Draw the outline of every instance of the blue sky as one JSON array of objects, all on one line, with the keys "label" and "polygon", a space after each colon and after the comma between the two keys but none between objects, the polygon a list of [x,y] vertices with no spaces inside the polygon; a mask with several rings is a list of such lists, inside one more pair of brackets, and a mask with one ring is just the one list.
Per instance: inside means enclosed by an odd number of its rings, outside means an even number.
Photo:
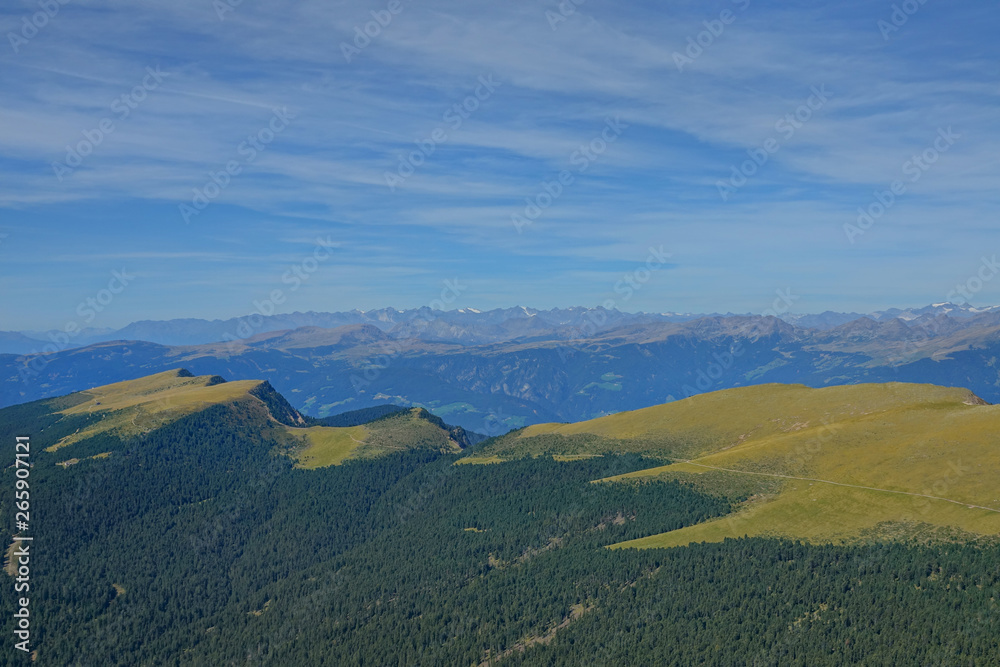
[{"label": "blue sky", "polygon": [[[133,276],[88,325],[113,328],[137,319],[244,316],[278,289],[282,311],[420,307],[439,299],[446,279],[464,286],[450,307],[614,305],[628,311],[761,312],[772,306],[776,290],[791,290],[798,312],[861,311],[940,302],[999,251],[1000,73],[999,18],[990,3],[910,0],[903,15],[881,2],[563,2],[488,3],[429,0],[261,3],[191,0],[157,3],[71,0],[62,5],[10,0],[0,13],[0,330],[59,328],[79,318],[78,305],[108,289],[114,270]],[[903,187],[865,229],[850,231],[861,207],[879,213],[877,192],[890,191],[895,180]],[[984,281],[972,297],[975,305],[1000,303],[1000,279]],[[646,280],[627,299],[614,285],[638,270]],[[650,249],[663,247],[671,261],[642,274]],[[332,247],[316,262],[317,238]],[[367,24],[374,37],[353,42]],[[547,206],[526,212],[526,198]],[[734,168],[753,175],[731,181]]]}]

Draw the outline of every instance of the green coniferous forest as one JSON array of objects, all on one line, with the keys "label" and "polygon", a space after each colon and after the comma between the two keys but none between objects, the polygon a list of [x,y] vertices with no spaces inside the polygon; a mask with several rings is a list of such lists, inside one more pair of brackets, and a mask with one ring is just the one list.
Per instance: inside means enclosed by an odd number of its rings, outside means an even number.
[{"label": "green coniferous forest", "polygon": [[[650,466],[635,453],[561,462],[548,457],[525,458],[494,465],[452,465],[460,456],[419,449],[313,470],[296,469],[285,453],[293,444],[258,401],[222,403],[125,441],[108,432],[72,446],[73,465],[65,450],[42,451],[94,417],[56,418],[51,411],[73,398],[19,405],[4,412],[4,439],[31,425],[33,466],[32,622],[37,665],[836,665],[991,665],[1000,662],[1000,570],[996,550],[968,545],[867,544],[826,547],[758,537],[672,549],[608,550],[603,546],[678,528],[729,512],[733,502],[676,482],[595,484],[590,481]],[[2,586],[3,605],[13,609],[12,586]],[[12,523],[10,500],[3,497],[3,520]],[[13,468],[5,468],[5,486],[12,487]],[[24,656],[3,653],[7,665]]]}]

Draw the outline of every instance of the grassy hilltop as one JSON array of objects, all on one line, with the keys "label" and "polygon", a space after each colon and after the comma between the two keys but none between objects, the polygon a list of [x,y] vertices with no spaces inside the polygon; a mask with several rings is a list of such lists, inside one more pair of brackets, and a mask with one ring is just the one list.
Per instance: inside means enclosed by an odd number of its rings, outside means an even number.
[{"label": "grassy hilltop", "polygon": [[72,405],[57,411],[65,418],[86,417],[90,424],[73,432],[48,447],[48,451],[54,451],[98,435],[111,432],[122,437],[141,435],[188,415],[214,405],[249,399],[267,383],[260,381],[226,382],[218,376],[194,376],[181,368],[133,380],[120,382],[73,394],[60,400],[69,401]]},{"label": "grassy hilltop", "polygon": [[420,448],[426,448],[444,452],[459,453],[465,445],[425,410],[418,407],[384,417],[362,425],[347,427],[314,426],[305,428],[288,428],[288,433],[303,439],[304,446],[296,450],[297,466],[305,468],[316,468],[340,464],[347,460],[370,458],[391,452]]},{"label": "grassy hilltop", "polygon": [[[219,376],[194,376],[182,368],[112,384],[54,399],[49,399],[7,409],[4,414],[31,413],[33,419],[45,418],[51,422],[45,448],[48,453],[65,450],[65,465],[73,465],[83,458],[93,458],[88,450],[75,459],[73,445],[112,438],[111,442],[145,435],[188,416],[214,406],[240,404],[253,406],[260,416],[260,428],[275,430],[279,439],[288,444],[282,451],[295,459],[299,467],[316,468],[339,464],[349,459],[371,458],[396,451],[424,448],[453,453],[460,452],[467,444],[460,430],[450,428],[425,410],[418,408],[403,410],[353,427],[330,427],[298,413],[266,381],[254,380],[227,382]],[[109,452],[100,452],[100,458],[106,457]]]},{"label": "grassy hilltop", "polygon": [[672,462],[603,481],[620,483],[653,478],[681,480],[740,500],[737,511],[728,517],[620,545],[631,547],[672,546],[744,536],[766,535],[841,543],[871,537],[911,537],[925,535],[976,540],[1000,535],[1000,407],[987,404],[967,390],[926,385],[891,383],[813,389],[798,385],[768,385],[719,391],[672,403],[573,424],[535,425],[487,444],[475,457],[481,461],[540,454],[581,455],[628,451]]}]

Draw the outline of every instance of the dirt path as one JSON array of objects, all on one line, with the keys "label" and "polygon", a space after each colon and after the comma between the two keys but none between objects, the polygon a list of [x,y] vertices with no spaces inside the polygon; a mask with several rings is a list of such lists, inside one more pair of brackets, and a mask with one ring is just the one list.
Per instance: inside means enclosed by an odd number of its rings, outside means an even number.
[{"label": "dirt path", "polygon": [[953,503],[970,508],[975,508],[1000,513],[1000,509],[976,505],[952,499],[917,493],[883,489],[875,487],[862,486],[819,479],[791,476],[772,473],[767,473],[730,469],[697,463],[691,460],[673,459],[677,462],[715,470],[737,473],[820,483],[852,488],[925,498]]},{"label": "dirt path", "polygon": [[[386,445],[373,445],[373,447],[377,447],[378,449],[382,449],[394,451],[406,451],[407,448],[398,446]],[[348,434],[349,438],[360,445],[369,444],[364,441],[356,439],[353,435]]]}]

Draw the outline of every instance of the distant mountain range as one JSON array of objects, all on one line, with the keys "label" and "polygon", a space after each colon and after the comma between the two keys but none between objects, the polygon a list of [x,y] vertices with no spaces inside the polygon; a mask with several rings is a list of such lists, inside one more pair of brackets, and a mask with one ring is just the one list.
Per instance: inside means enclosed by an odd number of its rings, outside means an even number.
[{"label": "distant mountain range", "polygon": [[1000,311],[1000,306],[976,307],[966,304],[954,304],[945,302],[918,308],[899,309],[895,308],[867,314],[828,311],[818,314],[785,314],[778,316],[784,320],[801,327],[828,330],[858,319],[866,318],[879,322],[894,319],[898,319],[908,322],[928,317],[946,316],[958,319],[969,318],[988,313]]},{"label": "distant mountain range", "polygon": [[[870,382],[902,381],[968,388],[988,401],[1000,403],[1000,311],[939,304],[926,308],[882,313],[837,323],[833,315],[823,315],[823,329],[763,316],[706,316],[627,314],[599,309],[472,311],[389,310],[357,314],[373,321],[332,327],[308,325],[267,332],[244,331],[248,336],[199,345],[170,345],[140,340],[103,342],[44,354],[0,354],[0,406],[27,402],[182,367],[200,375],[219,375],[236,380],[264,377],[301,412],[319,418],[346,411],[387,404],[423,407],[468,430],[493,435],[534,423],[584,420],[720,389],[777,382],[819,387]],[[305,321],[335,315],[306,314]]]},{"label": "distant mountain range", "polygon": [[327,329],[367,323],[397,338],[418,337],[424,340],[478,344],[510,340],[527,336],[550,335],[561,330],[566,335],[592,321],[601,321],[605,327],[633,323],[691,320],[701,315],[628,313],[581,307],[543,311],[522,307],[481,311],[472,308],[444,311],[424,308],[401,310],[386,308],[377,310],[324,313],[308,312],[266,316],[255,315],[225,320],[182,319],[134,322],[120,329],[83,329],[68,341],[60,331],[0,332],[0,353],[27,353],[44,351],[39,343],[55,343],[62,349],[118,340],[139,340],[167,345],[194,345],[245,339],[259,334],[310,327]]},{"label": "distant mountain range", "polygon": [[[120,329],[85,328],[70,336],[60,330],[0,332],[0,354],[25,354],[42,353],[113,341],[142,341],[174,346],[195,345],[246,339],[255,335],[304,327],[334,328],[359,324],[370,324],[394,338],[415,338],[426,341],[477,345],[525,339],[557,338],[566,339],[627,325],[669,322],[677,323],[710,317],[736,316],[732,314],[650,313],[627,313],[615,310],[579,307],[545,310],[520,307],[482,311],[471,308],[441,311],[425,308],[401,310],[386,308],[377,310],[324,313],[308,312],[266,316],[256,315],[225,320],[183,319],[134,322]],[[921,308],[893,309],[866,314],[827,311],[820,314],[780,314],[780,319],[800,327],[827,331],[862,317],[879,322],[896,318],[909,322],[940,315],[961,319],[1000,311],[1000,306],[980,308],[941,302]]]}]

